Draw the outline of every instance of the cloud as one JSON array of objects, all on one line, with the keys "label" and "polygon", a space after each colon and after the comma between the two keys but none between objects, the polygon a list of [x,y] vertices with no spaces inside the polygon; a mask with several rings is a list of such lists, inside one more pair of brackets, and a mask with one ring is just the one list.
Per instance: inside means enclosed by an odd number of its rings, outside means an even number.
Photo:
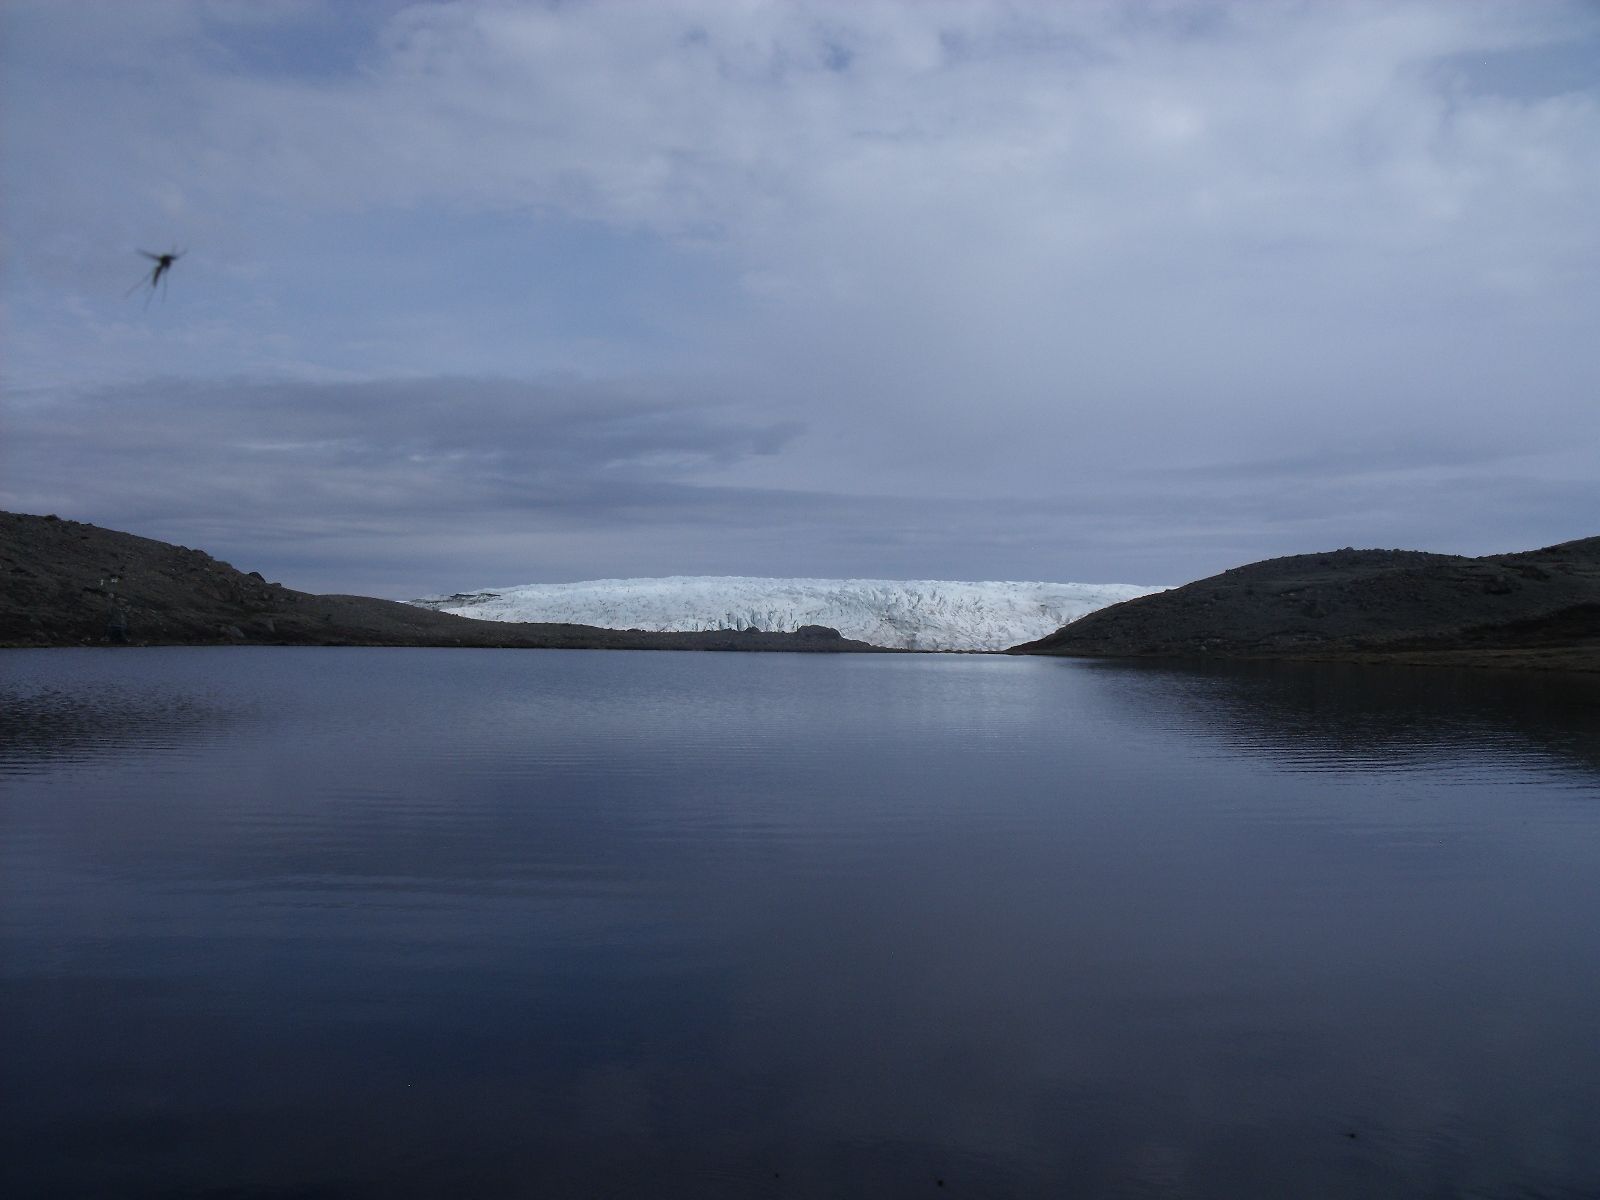
[{"label": "cloud", "polygon": [[149,504],[180,512],[289,490],[301,506],[335,505],[352,518],[387,510],[402,491],[411,503],[460,510],[474,504],[537,500],[548,480],[581,481],[594,490],[672,478],[754,455],[773,455],[799,431],[795,422],[756,423],[695,398],[647,396],[572,380],[526,383],[465,377],[347,383],[237,380],[215,383],[167,379],[132,386],[32,397],[15,412],[11,432],[24,451],[14,469],[25,498],[30,475],[37,485],[47,473],[29,463],[71,466],[76,488],[126,495],[134,476],[148,476]]},{"label": "cloud", "polygon": [[[757,518],[774,522],[802,571],[883,574],[1088,573],[1159,583],[1311,537],[1487,549],[1570,536],[1598,462],[1600,278],[1600,17],[1586,4],[1435,3],[775,3],[670,0],[648,4],[467,3],[370,6],[358,23],[330,6],[9,4],[4,208],[12,235],[6,379],[77,397],[7,419],[49,473],[92,480],[95,507],[176,518],[201,495],[254,506],[267,528],[302,528],[315,502],[350,521],[425,524],[406,496],[430,495],[435,513],[508,530],[529,510],[586,529],[588,553],[564,542],[551,570],[759,569],[785,560],[761,541]],[[153,237],[195,247],[164,306],[118,309],[135,247]],[[108,447],[87,474],[83,428],[120,429],[127,470]],[[202,448],[225,464],[207,482],[188,479]],[[635,531],[648,523],[679,530],[642,550]],[[724,531],[717,553],[693,536],[694,521]],[[19,495],[60,496],[36,477]]]},{"label": "cloud", "polygon": [[[12,405],[0,502],[21,511],[51,512],[194,546],[306,590],[367,591],[399,598],[469,587],[640,574],[756,574],[834,576],[1033,578],[1172,583],[1261,556],[1348,544],[1419,545],[1470,552],[1517,548],[1519,528],[1531,522],[1554,531],[1548,539],[1583,534],[1581,515],[1600,511],[1600,481],[1576,458],[1563,478],[1513,456],[1359,455],[1067,480],[1049,497],[922,495],[729,484],[727,476],[754,462],[779,462],[812,433],[791,419],[757,419],[720,399],[654,393],[646,386],[552,378],[541,383],[448,377],[359,382],[169,380],[23,397]],[[1432,537],[1465,512],[1473,516],[1469,536]]]}]

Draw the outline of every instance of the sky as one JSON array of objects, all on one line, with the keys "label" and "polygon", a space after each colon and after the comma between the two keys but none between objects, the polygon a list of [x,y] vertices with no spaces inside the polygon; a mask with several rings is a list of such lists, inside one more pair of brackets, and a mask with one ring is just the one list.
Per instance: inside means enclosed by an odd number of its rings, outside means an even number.
[{"label": "sky", "polygon": [[[302,590],[411,596],[518,583],[682,574],[1182,583],[1250,560],[1354,545],[1489,554],[1600,534],[1600,3],[1553,0],[792,0],[570,0],[407,4],[293,0],[3,0],[0,40],[0,508],[73,518],[196,547]],[[143,251],[184,253],[152,294]]]}]

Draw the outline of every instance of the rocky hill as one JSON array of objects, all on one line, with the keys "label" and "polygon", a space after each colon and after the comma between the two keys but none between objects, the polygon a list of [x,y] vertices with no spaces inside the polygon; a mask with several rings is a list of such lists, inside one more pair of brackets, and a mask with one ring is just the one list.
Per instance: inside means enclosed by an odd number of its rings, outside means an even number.
[{"label": "rocky hill", "polygon": [[1325,658],[1518,667],[1600,670],[1600,536],[1526,552],[1474,558],[1412,551],[1351,549],[1274,559],[1246,565],[1182,587],[1098,610],[1042,639],[1012,648],[1009,653],[1135,657]]},{"label": "rocky hill", "polygon": [[790,633],[743,632],[669,633],[601,629],[569,624],[487,622],[368,597],[305,594],[264,579],[259,573],[239,571],[201,551],[51,516],[0,513],[0,647],[114,644],[276,644],[873,652],[878,648],[843,638],[833,629],[812,626]]}]

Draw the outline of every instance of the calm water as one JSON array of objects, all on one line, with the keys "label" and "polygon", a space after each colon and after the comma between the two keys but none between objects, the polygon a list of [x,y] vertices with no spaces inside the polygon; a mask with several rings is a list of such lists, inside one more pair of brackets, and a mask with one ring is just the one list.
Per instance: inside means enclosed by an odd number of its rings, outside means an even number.
[{"label": "calm water", "polygon": [[1047,1197],[1588,1196],[1600,1187],[1600,686],[1441,672],[1315,667],[1187,671],[1046,660],[569,652],[200,649],[0,652],[0,1188],[5,1197]]}]

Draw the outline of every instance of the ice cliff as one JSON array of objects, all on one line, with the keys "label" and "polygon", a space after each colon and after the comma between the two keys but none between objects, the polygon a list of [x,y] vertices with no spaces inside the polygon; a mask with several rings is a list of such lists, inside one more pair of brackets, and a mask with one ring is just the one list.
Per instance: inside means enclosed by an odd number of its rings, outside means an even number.
[{"label": "ice cliff", "polygon": [[467,617],[495,621],[575,623],[605,628],[680,631],[755,628],[770,631],[792,631],[804,625],[828,625],[848,637],[881,646],[925,650],[997,650],[1043,637],[1076,618],[1109,605],[1164,589],[1134,585],[1041,582],[710,577],[669,577],[520,585],[417,599],[413,604]]}]

